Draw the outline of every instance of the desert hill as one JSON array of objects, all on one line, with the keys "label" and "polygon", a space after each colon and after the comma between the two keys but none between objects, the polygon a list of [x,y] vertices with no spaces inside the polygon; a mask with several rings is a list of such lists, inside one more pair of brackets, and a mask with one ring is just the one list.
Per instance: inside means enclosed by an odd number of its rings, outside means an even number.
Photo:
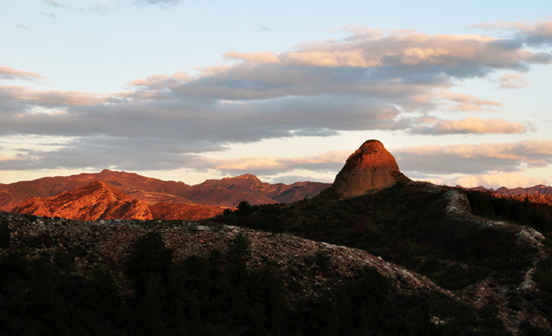
[{"label": "desert hill", "polygon": [[[104,170],[99,173],[93,174],[82,174],[64,177],[52,177],[0,185],[0,210],[11,211],[22,209],[25,202],[34,198],[37,210],[44,203],[45,199],[82,188],[93,183],[99,182],[116,189],[131,199],[153,206],[157,204],[156,209],[161,208],[161,204],[165,204],[164,209],[172,208],[176,210],[175,204],[187,204],[204,205],[202,212],[214,206],[233,207],[242,201],[247,201],[253,204],[292,202],[317,195],[320,191],[328,187],[328,184],[311,182],[300,182],[289,185],[264,183],[251,174],[217,180],[208,180],[200,184],[191,186],[181,182],[167,181],[145,177],[134,173],[120,172]],[[175,218],[175,214],[164,214],[170,218]],[[46,215],[46,212],[36,212],[35,215]],[[27,204],[25,209],[32,209],[33,205]],[[181,219],[200,219],[195,217]],[[214,214],[211,210],[206,213]]]},{"label": "desert hill", "polygon": [[161,201],[168,201],[172,200],[183,201],[190,201],[178,195],[191,187],[183,182],[165,181],[146,177],[133,173],[111,171],[106,169],[98,173],[86,173],[69,176],[48,177],[30,181],[22,181],[4,185],[0,185],[0,205],[0,209],[7,211],[11,210],[17,204],[34,197],[45,198],[57,195],[61,193],[83,187],[93,182],[103,182],[116,188],[127,195],[133,195],[133,199],[138,199],[147,203],[155,203]]},{"label": "desert hill", "polygon": [[494,197],[506,199],[511,199],[520,201],[524,201],[526,200],[533,203],[541,204],[552,205],[552,187],[543,185],[535,185],[535,186],[524,188],[507,188],[503,187],[496,189],[477,188],[478,190],[487,192],[491,193]]},{"label": "desert hill", "polygon": [[150,209],[144,202],[130,198],[119,190],[103,182],[93,182],[85,186],[74,190],[63,192],[55,196],[43,199],[39,198],[33,198],[12,209],[14,213],[32,214],[45,217],[59,217],[83,220],[114,219],[116,218],[125,219],[152,219],[152,214]]},{"label": "desert hill", "polygon": [[150,204],[136,198],[134,193],[131,197],[109,183],[98,181],[94,181],[82,187],[63,192],[57,195],[46,198],[35,197],[25,201],[14,207],[10,212],[25,214],[31,214],[46,217],[59,217],[87,221],[117,219],[134,219],[141,220],[162,219],[173,219],[196,220],[212,217],[222,213],[224,208],[216,206],[194,204],[189,202],[176,201],[172,199],[168,201]]},{"label": "desert hill", "polygon": [[[0,283],[0,311],[7,312],[9,317],[0,327],[0,331],[13,334],[26,330],[59,333],[66,329],[93,335],[115,335],[128,330],[135,334],[173,335],[179,329],[214,335],[284,334],[305,335],[330,333],[340,335],[374,333],[378,335],[444,335],[466,331],[484,334],[491,332],[506,332],[497,318],[480,310],[448,290],[439,287],[428,278],[362,250],[309,240],[286,234],[275,234],[225,225],[156,221],[111,220],[92,223],[14,214],[0,213],[0,269],[3,273]],[[70,311],[71,319],[59,318]]]}]

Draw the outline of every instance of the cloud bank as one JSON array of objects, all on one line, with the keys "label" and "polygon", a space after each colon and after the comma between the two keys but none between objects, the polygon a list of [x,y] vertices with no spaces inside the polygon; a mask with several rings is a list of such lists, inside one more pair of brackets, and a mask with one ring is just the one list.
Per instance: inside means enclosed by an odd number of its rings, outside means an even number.
[{"label": "cloud bank", "polygon": [[[16,159],[0,161],[0,170],[49,168],[112,167],[123,169],[175,169],[183,167],[198,167],[202,164],[224,171],[241,171],[246,169],[269,172],[280,172],[293,166],[308,169],[334,169],[337,163],[331,160],[314,161],[273,159],[257,166],[254,162],[214,163],[203,158],[198,154],[224,149],[228,144],[239,142],[255,142],[263,139],[302,136],[329,136],[344,131],[386,130],[425,135],[484,134],[518,134],[531,132],[532,126],[499,118],[502,102],[457,91],[454,84],[469,79],[490,79],[493,74],[506,71],[509,75],[500,80],[504,86],[514,86],[518,75],[535,65],[552,63],[552,54],[545,48],[552,45],[551,22],[534,25],[496,25],[492,28],[507,29],[511,34],[502,38],[483,35],[432,35],[415,32],[385,33],[357,29],[344,39],[306,43],[286,52],[229,52],[224,55],[229,64],[202,69],[196,74],[177,72],[171,75],[158,74],[128,82],[128,90],[109,94],[34,89],[26,86],[0,85],[0,136],[31,135],[74,137],[63,149],[47,152],[23,150]],[[443,168],[443,159],[464,160],[456,147],[450,152],[412,156],[407,152],[398,153],[407,168],[429,173],[445,173],[453,167]],[[464,172],[486,172],[488,168],[510,170],[524,160],[480,155],[462,168]],[[38,79],[41,75],[1,66],[0,79]],[[178,1],[149,0],[151,4],[174,4]],[[493,118],[480,115],[493,112]]]}]

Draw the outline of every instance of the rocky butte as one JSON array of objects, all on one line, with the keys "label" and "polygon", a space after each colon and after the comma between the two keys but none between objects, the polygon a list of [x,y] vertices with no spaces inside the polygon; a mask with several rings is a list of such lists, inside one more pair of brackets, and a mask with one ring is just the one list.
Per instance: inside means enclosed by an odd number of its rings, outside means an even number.
[{"label": "rocky butte", "polygon": [[368,140],[361,145],[347,160],[345,165],[337,175],[333,184],[333,190],[343,198],[349,198],[359,196],[371,191],[380,190],[392,186],[401,181],[408,181],[409,179],[401,173],[395,159],[390,152],[388,152],[380,141],[376,140]]}]

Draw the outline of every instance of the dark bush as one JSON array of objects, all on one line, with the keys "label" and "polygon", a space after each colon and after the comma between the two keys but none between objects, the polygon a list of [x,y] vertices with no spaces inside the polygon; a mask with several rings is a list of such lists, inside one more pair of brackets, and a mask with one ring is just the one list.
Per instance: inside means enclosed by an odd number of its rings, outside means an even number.
[{"label": "dark bush", "polygon": [[10,235],[11,233],[7,222],[0,222],[0,248],[8,248],[10,244]]},{"label": "dark bush", "polygon": [[537,267],[536,271],[534,275],[534,279],[541,290],[547,291],[552,293],[552,258],[549,258],[540,262]]},{"label": "dark bush", "polygon": [[137,239],[131,247],[131,254],[127,260],[125,266],[126,273],[130,280],[134,283],[135,289],[141,295],[145,295],[153,282],[160,280],[167,281],[168,274],[172,265],[172,257],[173,251],[166,247],[160,234],[156,232],[151,232]]},{"label": "dark bush", "polygon": [[246,201],[241,201],[238,205],[238,207],[237,212],[238,216],[247,216],[251,214],[253,210],[253,207]]},{"label": "dark bush", "polygon": [[229,247],[228,255],[233,262],[241,264],[246,262],[245,261],[249,258],[250,254],[250,241],[247,236],[240,232],[236,236],[232,241]]},{"label": "dark bush", "polygon": [[324,273],[329,271],[332,265],[331,261],[331,257],[329,253],[328,252],[320,250],[316,252],[314,256],[314,260],[316,265],[320,270],[320,271]]}]

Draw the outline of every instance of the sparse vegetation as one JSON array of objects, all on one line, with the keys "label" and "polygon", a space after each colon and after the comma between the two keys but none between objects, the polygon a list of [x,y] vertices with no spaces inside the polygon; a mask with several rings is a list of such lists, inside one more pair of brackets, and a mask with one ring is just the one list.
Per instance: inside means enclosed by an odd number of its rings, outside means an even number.
[{"label": "sparse vegetation", "polygon": [[[254,270],[247,267],[249,244],[245,236],[237,235],[231,242],[225,254],[215,250],[207,257],[191,256],[178,263],[172,260],[173,251],[166,246],[158,233],[149,233],[138,238],[129,249],[129,255],[123,272],[130,281],[130,293],[117,286],[110,272],[98,268],[88,277],[67,272],[65,268],[44,259],[32,260],[12,253],[0,258],[1,284],[0,293],[4,299],[0,304],[0,333],[7,334],[82,335],[119,335],[123,333],[135,335],[176,335],[185,334],[220,335],[309,335],[313,334],[336,335],[456,335],[458,331],[481,330],[484,325],[475,318],[471,320],[457,318],[461,316],[475,317],[475,312],[448,299],[401,295],[393,291],[389,281],[372,269],[363,269],[341,285],[322,293],[315,299],[306,297],[291,305],[283,282],[284,273],[276,264],[269,261],[261,268]],[[438,311],[450,324],[439,326],[430,323],[430,316]],[[326,263],[327,257],[320,252],[315,259],[317,263]]]},{"label": "sparse vegetation", "polygon": [[513,221],[520,224],[533,227],[544,234],[548,234],[552,233],[552,206],[546,204],[530,202],[527,197],[523,200],[518,200],[511,198],[501,198],[493,196],[491,193],[482,191],[468,190],[466,192],[468,196],[472,210],[475,214],[487,217]]},{"label": "sparse vegetation", "polygon": [[398,184],[380,192],[346,200],[336,200],[330,189],[314,199],[305,200],[291,205],[265,205],[252,207],[250,215],[218,217],[217,221],[229,224],[274,232],[287,232],[307,238],[366,250],[385,259],[426,275],[444,288],[458,290],[491,276],[505,282],[520,282],[536,251],[528,246],[519,246],[516,242],[516,232],[479,228],[460,221],[455,222],[444,215],[443,194],[450,189],[444,189],[428,192],[426,186],[414,184]]}]

